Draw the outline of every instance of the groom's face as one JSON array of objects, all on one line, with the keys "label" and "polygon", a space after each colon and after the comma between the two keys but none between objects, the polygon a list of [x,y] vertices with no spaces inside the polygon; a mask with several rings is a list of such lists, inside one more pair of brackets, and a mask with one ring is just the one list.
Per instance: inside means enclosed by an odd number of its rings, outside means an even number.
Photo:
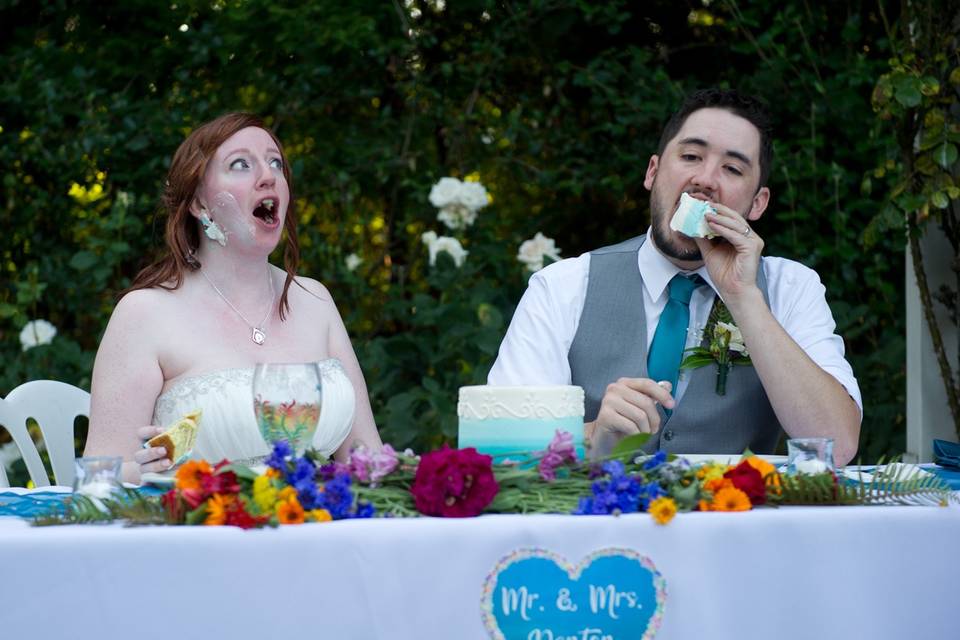
[{"label": "groom's face", "polygon": [[674,138],[669,141],[661,156],[651,156],[643,186],[651,191],[651,223],[654,242],[663,254],[677,261],[696,262],[702,259],[699,249],[692,239],[669,228],[669,223],[683,193],[725,205],[740,213],[749,220],[757,220],[765,210],[769,197],[769,190],[765,187],[758,190],[760,175],[759,155],[760,135],[756,127],[747,120],[724,109],[704,108],[690,114]]}]

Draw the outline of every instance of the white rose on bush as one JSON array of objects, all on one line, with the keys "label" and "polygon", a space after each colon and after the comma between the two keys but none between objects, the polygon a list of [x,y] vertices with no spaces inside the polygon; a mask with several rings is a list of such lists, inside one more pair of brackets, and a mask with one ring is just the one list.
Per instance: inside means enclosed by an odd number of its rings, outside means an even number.
[{"label": "white rose on bush", "polygon": [[463,182],[456,178],[444,177],[439,180],[431,189],[429,196],[430,203],[441,210],[436,218],[452,230],[462,229],[471,226],[475,221],[479,210],[488,204],[489,198],[486,190],[480,182]]},{"label": "white rose on bush", "polygon": [[19,335],[20,342],[24,351],[37,346],[51,343],[53,338],[57,335],[57,331],[56,327],[46,320],[38,319],[29,322],[25,325]]},{"label": "white rose on bush", "polygon": [[355,253],[352,253],[345,257],[345,265],[348,271],[353,271],[362,263],[362,259]]},{"label": "white rose on bush", "polygon": [[559,249],[555,244],[555,240],[544,236],[541,232],[537,232],[533,238],[525,241],[520,245],[517,257],[518,261],[525,264],[528,270],[535,272],[543,268],[544,257],[548,257],[555,261],[560,260]]},{"label": "white rose on bush", "polygon": [[438,236],[434,231],[429,231],[422,234],[421,238],[424,244],[426,244],[429,252],[429,265],[435,267],[437,256],[441,251],[448,253],[452,258],[457,267],[462,266],[469,252],[463,249],[460,243],[456,238],[445,236]]}]

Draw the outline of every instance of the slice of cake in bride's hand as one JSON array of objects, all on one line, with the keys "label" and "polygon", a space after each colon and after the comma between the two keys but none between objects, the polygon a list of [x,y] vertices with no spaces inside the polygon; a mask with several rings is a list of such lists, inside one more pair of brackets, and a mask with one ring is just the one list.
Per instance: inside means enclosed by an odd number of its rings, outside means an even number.
[{"label": "slice of cake in bride's hand", "polygon": [[578,386],[466,386],[459,389],[458,416],[458,448],[475,447],[478,452],[493,456],[495,462],[518,461],[535,452],[545,450],[558,430],[570,432],[578,457],[584,457],[584,390]]},{"label": "slice of cake in bride's hand", "polygon": [[716,209],[704,201],[692,197],[686,193],[682,193],[678,207],[670,221],[670,228],[691,237],[710,238],[718,237],[710,228],[705,218],[706,213],[716,213]]},{"label": "slice of cake in bride's hand", "polygon": [[172,466],[176,466],[187,460],[191,453],[195,444],[199,427],[200,418],[202,414],[202,410],[197,410],[185,415],[171,425],[162,433],[144,442],[144,448],[157,447],[164,447],[167,453],[166,457],[172,462]]}]

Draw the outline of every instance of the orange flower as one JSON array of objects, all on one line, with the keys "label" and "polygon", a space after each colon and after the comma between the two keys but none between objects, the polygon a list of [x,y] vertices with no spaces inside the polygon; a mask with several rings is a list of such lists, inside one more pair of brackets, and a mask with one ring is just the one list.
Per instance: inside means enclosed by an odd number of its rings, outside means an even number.
[{"label": "orange flower", "polygon": [[269,478],[273,479],[280,478],[282,475],[280,471],[271,467],[266,470],[265,475]]},{"label": "orange flower", "polygon": [[235,496],[216,493],[207,502],[207,517],[203,524],[208,525],[224,525],[226,522],[228,509],[234,502]]},{"label": "orange flower", "polygon": [[711,502],[702,499],[698,501],[698,509],[703,512],[711,510]]},{"label": "orange flower", "polygon": [[305,512],[295,495],[286,500],[278,501],[276,509],[277,516],[280,524],[302,524],[305,520]]},{"label": "orange flower", "polygon": [[281,489],[278,493],[277,497],[279,501],[286,501],[292,498],[296,498],[298,492],[293,487],[288,485]]},{"label": "orange flower", "polygon": [[710,509],[716,511],[741,511],[750,510],[752,505],[748,496],[742,491],[733,487],[727,487],[720,489],[715,495]]},{"label": "orange flower", "polygon": [[733,482],[729,478],[719,477],[707,481],[704,485],[704,489],[716,495],[721,490],[727,488],[734,488]]},{"label": "orange flower", "polygon": [[774,492],[779,494],[780,481],[780,477],[774,465],[758,457],[753,456],[746,458],[747,463],[761,474],[767,487],[773,487],[778,490]]},{"label": "orange flower", "polygon": [[202,490],[202,478],[211,474],[212,470],[209,464],[203,460],[188,460],[179,468],[176,474],[176,488],[182,490]]},{"label": "orange flower", "polygon": [[315,509],[309,512],[313,520],[317,522],[328,522],[332,520],[332,516],[328,510],[324,509]]}]

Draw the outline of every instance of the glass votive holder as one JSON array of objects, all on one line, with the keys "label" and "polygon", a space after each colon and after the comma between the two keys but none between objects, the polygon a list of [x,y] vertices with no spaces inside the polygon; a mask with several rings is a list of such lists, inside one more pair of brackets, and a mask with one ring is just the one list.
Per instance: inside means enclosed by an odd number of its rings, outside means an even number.
[{"label": "glass votive holder", "polygon": [[811,438],[802,438],[788,439],[787,444],[788,452],[787,471],[791,474],[816,474],[828,471],[835,472],[835,466],[833,454],[834,440],[830,438],[815,437]]},{"label": "glass votive holder", "polygon": [[75,478],[73,488],[75,494],[83,495],[98,503],[102,500],[110,498],[122,490],[121,474],[122,458],[118,456],[79,457],[75,462]]}]

